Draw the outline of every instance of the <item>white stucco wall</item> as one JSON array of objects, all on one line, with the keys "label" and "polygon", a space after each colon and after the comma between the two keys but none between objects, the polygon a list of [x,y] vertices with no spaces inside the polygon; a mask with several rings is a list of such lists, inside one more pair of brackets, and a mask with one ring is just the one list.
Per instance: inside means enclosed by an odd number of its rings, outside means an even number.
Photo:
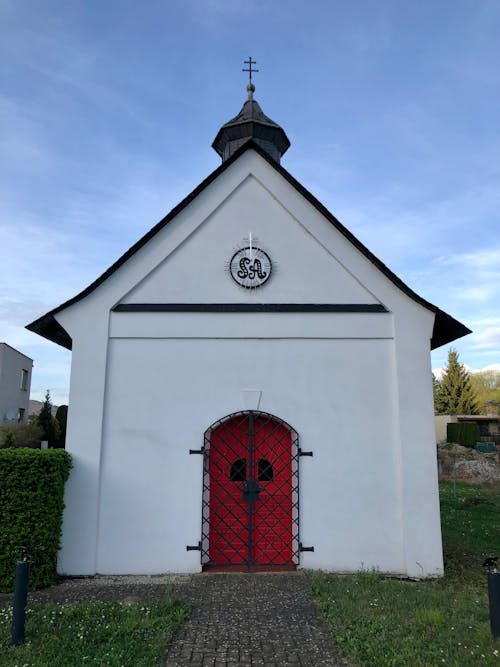
[{"label": "white stucco wall", "polygon": [[398,484],[395,472],[398,459],[398,434],[394,426],[394,398],[390,383],[393,364],[392,342],[359,340],[203,339],[112,340],[108,363],[110,387],[106,397],[97,570],[104,573],[120,572],[196,571],[200,569],[200,553],[187,553],[185,547],[200,539],[202,470],[202,457],[189,455],[189,449],[200,449],[204,431],[217,419],[243,408],[243,390],[250,388],[262,391],[260,409],[278,416],[291,424],[299,434],[301,448],[314,451],[314,457],[300,461],[301,540],[316,547],[314,555],[307,554],[309,566],[329,568],[333,561],[340,569],[353,570],[365,566],[404,572]]},{"label": "white stucco wall", "polygon": [[[315,552],[302,554],[301,566],[349,571],[367,567],[419,576],[442,572],[429,349],[434,315],[406,297],[254,151],[249,150],[93,293],[56,316],[74,340],[67,445],[76,462],[68,485],[60,571],[70,574],[182,571],[200,570],[199,552],[185,552],[186,545],[199,541],[201,518],[201,457],[189,456],[188,449],[200,447],[204,430],[224,415],[243,408],[243,391],[251,388],[262,392],[260,408],[289,422],[299,434],[302,448],[314,450],[314,458],[300,460],[301,541],[315,546]],[[388,313],[245,313],[111,313],[116,303],[167,303],[383,303]],[[255,291],[239,289],[223,266],[250,230],[272,257],[276,270],[266,286]]]}]

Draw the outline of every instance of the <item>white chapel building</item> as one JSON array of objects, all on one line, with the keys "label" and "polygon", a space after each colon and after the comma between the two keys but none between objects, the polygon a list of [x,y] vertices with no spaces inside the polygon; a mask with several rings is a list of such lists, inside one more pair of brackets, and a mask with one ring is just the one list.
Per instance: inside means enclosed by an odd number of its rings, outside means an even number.
[{"label": "white chapel building", "polygon": [[29,329],[73,351],[67,441],[74,465],[67,486],[59,572],[69,575],[115,574],[311,568],[347,572],[364,568],[413,577],[436,576],[443,573],[430,357],[430,351],[470,332],[465,326],[412,291],[361,243],[279,163],[290,143],[283,129],[263,114],[249,83],[248,98],[239,114],[220,129],[213,144],[223,163],[87,289],[29,325]]}]

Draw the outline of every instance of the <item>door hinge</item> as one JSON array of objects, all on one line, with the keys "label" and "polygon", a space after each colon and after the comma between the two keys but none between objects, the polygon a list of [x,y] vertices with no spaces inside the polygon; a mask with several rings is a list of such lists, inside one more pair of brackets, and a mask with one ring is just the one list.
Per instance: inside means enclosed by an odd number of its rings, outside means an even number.
[{"label": "door hinge", "polygon": [[299,551],[302,552],[314,552],[314,546],[306,547],[302,545],[302,542],[300,542],[299,545]]},{"label": "door hinge", "polygon": [[203,455],[205,451],[205,449],[203,446],[202,448],[198,450],[192,449],[189,450],[189,454],[199,454]]},{"label": "door hinge", "polygon": [[187,545],[186,547],[186,551],[201,551],[201,541],[199,541],[197,545]]},{"label": "door hinge", "polygon": [[300,447],[298,450],[298,455],[301,456],[308,456],[312,457],[313,456],[313,452],[311,451],[303,451]]}]

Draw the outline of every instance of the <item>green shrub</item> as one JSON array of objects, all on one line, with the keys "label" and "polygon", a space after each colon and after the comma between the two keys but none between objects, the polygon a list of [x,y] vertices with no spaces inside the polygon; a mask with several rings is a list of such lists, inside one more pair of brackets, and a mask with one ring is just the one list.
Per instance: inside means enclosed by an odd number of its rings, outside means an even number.
[{"label": "green shrub", "polygon": [[13,433],[12,430],[4,430],[3,433],[3,445],[6,447],[12,447],[14,446],[15,438]]},{"label": "green shrub", "polygon": [[460,433],[460,429],[461,423],[447,423],[446,427],[447,429],[447,442],[452,443],[459,443]]},{"label": "green shrub", "polygon": [[31,553],[30,582],[30,590],[48,586],[57,582],[56,566],[61,534],[62,522],[64,484],[68,477],[71,466],[71,457],[63,450],[39,450],[23,448],[0,449],[0,591],[12,590],[16,560],[20,557],[20,545],[26,545]]},{"label": "green shrub", "polygon": [[456,443],[468,447],[473,447],[479,439],[480,435],[479,428],[476,422],[459,422],[455,423],[447,423],[447,442]]},{"label": "green shrub", "polygon": [[461,445],[472,448],[478,441],[480,437],[480,433],[479,428],[476,422],[464,422],[460,425],[462,426],[461,437]]},{"label": "green shrub", "polygon": [[40,448],[40,444],[42,437],[42,429],[33,420],[25,423],[7,423],[0,426],[0,447],[23,447]]}]

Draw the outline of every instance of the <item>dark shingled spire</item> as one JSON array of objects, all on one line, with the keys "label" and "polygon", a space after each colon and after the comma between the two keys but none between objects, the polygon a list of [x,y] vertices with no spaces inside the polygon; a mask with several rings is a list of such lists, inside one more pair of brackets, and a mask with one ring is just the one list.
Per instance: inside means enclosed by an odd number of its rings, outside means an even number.
[{"label": "dark shingled spire", "polygon": [[255,87],[251,82],[247,86],[248,98],[237,116],[222,126],[213,142],[212,146],[221,157],[223,162],[229,158],[238,148],[251,139],[256,143],[274,160],[279,164],[281,157],[290,146],[290,142],[283,129],[264,114],[260,106],[253,98]]}]

